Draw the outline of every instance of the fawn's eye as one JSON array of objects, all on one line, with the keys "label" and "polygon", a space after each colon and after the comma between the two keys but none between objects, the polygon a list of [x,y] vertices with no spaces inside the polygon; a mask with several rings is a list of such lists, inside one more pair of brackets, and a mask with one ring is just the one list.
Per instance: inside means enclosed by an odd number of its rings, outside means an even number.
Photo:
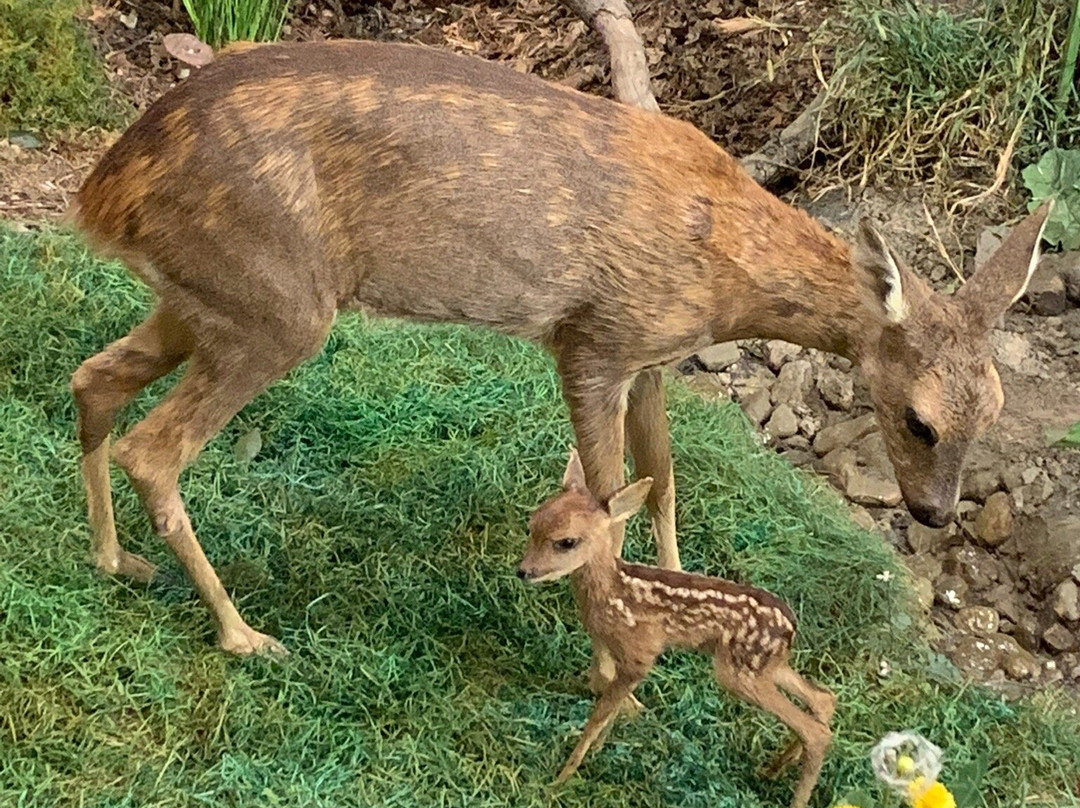
[{"label": "fawn's eye", "polygon": [[939,438],[936,430],[932,427],[921,420],[913,408],[907,407],[905,415],[905,420],[908,431],[915,437],[929,446],[932,447],[937,444]]},{"label": "fawn's eye", "polygon": [[577,538],[564,538],[555,542],[554,545],[557,550],[561,552],[566,552],[574,549],[578,545],[580,540]]}]

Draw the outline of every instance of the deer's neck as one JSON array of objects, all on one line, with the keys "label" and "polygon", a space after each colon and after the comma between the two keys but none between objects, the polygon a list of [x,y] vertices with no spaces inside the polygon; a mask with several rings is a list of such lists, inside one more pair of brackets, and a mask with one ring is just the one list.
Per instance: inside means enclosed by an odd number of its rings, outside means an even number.
[{"label": "deer's neck", "polygon": [[[710,245],[717,305],[711,335],[717,342],[750,337],[786,340],[803,346],[832,352],[856,361],[881,327],[869,279],[851,264],[850,247],[802,211],[790,207],[755,185],[729,204],[739,206],[737,212],[720,205]],[[723,217],[734,217],[750,224],[723,230]]]},{"label": "deer's neck", "polygon": [[619,586],[617,560],[611,552],[598,552],[591,560],[572,574],[575,591],[583,605],[596,602],[600,602],[614,595]]}]

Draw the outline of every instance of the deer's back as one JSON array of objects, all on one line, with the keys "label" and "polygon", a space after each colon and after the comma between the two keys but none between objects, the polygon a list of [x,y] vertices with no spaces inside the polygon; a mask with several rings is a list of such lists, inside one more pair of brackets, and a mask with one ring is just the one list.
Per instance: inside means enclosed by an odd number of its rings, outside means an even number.
[{"label": "deer's back", "polygon": [[[685,302],[704,279],[700,251],[712,228],[710,206],[718,177],[744,190],[753,187],[727,155],[687,124],[568,90],[497,65],[415,46],[339,42],[267,45],[225,56],[162,98],[110,150],[79,192],[77,221],[97,242],[127,257],[158,290],[199,287],[213,294],[238,296],[237,288],[264,287],[278,303],[316,288],[335,305],[422,319],[486,323],[523,336],[541,337],[570,312],[633,286],[642,323]],[[677,311],[663,324],[674,342],[680,339]]]}]

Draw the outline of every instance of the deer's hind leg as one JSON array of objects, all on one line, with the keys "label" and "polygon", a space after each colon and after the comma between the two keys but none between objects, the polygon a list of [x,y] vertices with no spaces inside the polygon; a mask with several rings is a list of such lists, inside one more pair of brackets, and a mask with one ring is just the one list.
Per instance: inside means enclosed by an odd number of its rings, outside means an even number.
[{"label": "deer's hind leg", "polygon": [[675,489],[669,428],[662,375],[658,368],[640,372],[629,391],[625,423],[627,440],[634,461],[636,478],[653,477],[653,482],[646,503],[651,519],[653,537],[657,546],[659,566],[670,569],[681,569],[676,536],[675,505]]},{"label": "deer's hind leg", "polygon": [[161,306],[129,333],[80,365],[72,377],[71,384],[78,412],[78,431],[82,452],[81,469],[87,496],[88,513],[92,534],[92,545],[95,564],[104,573],[123,575],[144,582],[152,577],[155,567],[142,556],[125,551],[118,542],[115,526],[109,470],[109,435],[118,412],[147,385],[176,368],[189,354],[193,345],[190,333],[166,307]]},{"label": "deer's hind leg", "polygon": [[182,500],[178,482],[181,471],[194,460],[208,441],[245,405],[270,384],[320,348],[334,316],[331,311],[323,317],[310,319],[311,326],[297,328],[295,320],[272,335],[249,324],[216,333],[201,334],[199,344],[191,355],[185,375],[166,398],[116,444],[115,457],[135,487],[155,529],[175,553],[217,624],[219,644],[224,650],[239,654],[285,652],[278,640],[253,630],[240,616],[198,542]]},{"label": "deer's hind leg", "polygon": [[822,721],[817,714],[811,715],[792,702],[778,687],[774,676],[776,671],[767,667],[763,671],[752,672],[734,667],[729,659],[724,659],[718,653],[715,666],[716,675],[721,684],[734,694],[772,713],[795,732],[801,741],[802,753],[802,772],[791,804],[792,808],[805,808],[820,775],[827,749],[831,740],[831,732],[827,722]]}]

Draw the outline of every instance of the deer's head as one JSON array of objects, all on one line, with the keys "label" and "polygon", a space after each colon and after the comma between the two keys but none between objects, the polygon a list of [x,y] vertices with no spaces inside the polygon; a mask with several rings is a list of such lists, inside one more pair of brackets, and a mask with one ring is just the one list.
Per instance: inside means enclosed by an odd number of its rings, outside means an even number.
[{"label": "deer's head", "polygon": [[593,497],[586,484],[584,471],[576,449],[572,448],[563,480],[563,491],[555,497],[544,502],[534,513],[530,521],[530,536],[525,555],[517,573],[520,578],[535,583],[554,580],[570,574],[591,561],[598,554],[611,555],[611,526],[632,516],[644,503],[652,483],[652,478],[642,478],[619,490],[602,502]]},{"label": "deer's head", "polygon": [[936,528],[951,520],[958,498],[963,461],[970,443],[996,422],[1004,402],[1000,378],[992,360],[989,336],[995,321],[1022,295],[1039,259],[1039,245],[1049,210],[1048,204],[1019,224],[988,260],[952,298],[937,294],[904,266],[877,232],[867,225],[861,228],[852,260],[872,278],[885,315],[879,336],[861,352],[860,363],[868,383],[886,446],[905,500],[915,520]]}]

